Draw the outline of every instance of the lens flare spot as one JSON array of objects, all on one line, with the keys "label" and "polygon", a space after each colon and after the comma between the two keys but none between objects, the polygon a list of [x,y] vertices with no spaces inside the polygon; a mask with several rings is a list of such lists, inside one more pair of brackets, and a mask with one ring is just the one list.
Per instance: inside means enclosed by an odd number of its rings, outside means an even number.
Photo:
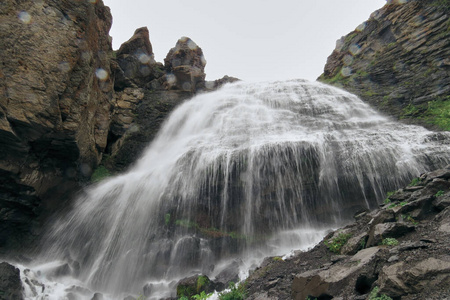
[{"label": "lens flare spot", "polygon": [[352,68],[347,66],[348,67],[343,67],[341,70],[341,75],[345,77],[349,77],[352,73]]},{"label": "lens flare spot", "polygon": [[67,62],[62,62],[58,64],[58,68],[61,72],[66,73],[70,70],[70,64]]},{"label": "lens flare spot", "polygon": [[168,84],[172,85],[176,83],[176,77],[172,74],[167,74],[166,76],[166,80]]},{"label": "lens flare spot", "polygon": [[212,81],[206,81],[205,83],[205,87],[208,89],[213,89],[214,87],[214,82]]},{"label": "lens flare spot", "polygon": [[189,82],[184,82],[182,85],[182,89],[186,91],[190,91],[192,86],[191,85]]},{"label": "lens flare spot", "polygon": [[353,62],[353,58],[352,56],[347,54],[347,55],[344,56],[343,60],[343,64],[346,66],[351,65]]},{"label": "lens flare spot", "polygon": [[145,77],[146,76],[148,76],[151,72],[150,68],[147,66],[143,66],[139,68],[139,71],[141,75]]},{"label": "lens flare spot", "polygon": [[363,23],[359,25],[356,29],[356,31],[362,32],[360,31],[362,31],[366,28],[367,24],[368,23],[364,22]]},{"label": "lens flare spot", "polygon": [[31,15],[27,12],[25,11],[21,11],[18,15],[19,20],[23,22],[25,24],[30,24],[32,19]]},{"label": "lens flare spot", "polygon": [[361,49],[359,45],[358,44],[354,44],[350,46],[349,51],[353,56],[354,56],[358,55],[361,51]]},{"label": "lens flare spot", "polygon": [[107,71],[101,68],[98,68],[95,73],[96,76],[99,80],[104,81],[108,79],[109,75]]},{"label": "lens flare spot", "polygon": [[97,0],[88,0],[89,3],[93,3],[93,4],[97,3]]},{"label": "lens flare spot", "polygon": [[138,60],[139,58],[140,63],[142,64],[146,64],[150,62],[151,58],[146,54],[140,54]]}]

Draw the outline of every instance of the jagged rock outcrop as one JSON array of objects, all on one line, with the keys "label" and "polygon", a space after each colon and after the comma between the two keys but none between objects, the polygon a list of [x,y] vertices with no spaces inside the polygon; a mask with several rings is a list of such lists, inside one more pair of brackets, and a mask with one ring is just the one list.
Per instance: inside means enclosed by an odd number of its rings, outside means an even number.
[{"label": "jagged rock outcrop", "polygon": [[3,261],[0,265],[0,300],[23,300],[23,294],[22,296],[23,289],[20,277],[20,271],[15,267]]},{"label": "jagged rock outcrop", "polygon": [[137,29],[132,37],[120,47],[116,54],[116,59],[118,66],[115,67],[115,90],[122,90],[126,87],[144,87],[149,84],[152,80],[156,80],[164,75],[163,64],[155,61],[151,43],[149,39],[149,30],[145,27]]},{"label": "jagged rock outcrop", "polygon": [[450,130],[448,111],[450,110],[450,42],[450,2],[446,0],[413,0],[411,1],[390,1],[382,8],[371,15],[370,19],[359,26],[352,32],[338,40],[336,48],[328,58],[323,74],[319,77],[321,81],[341,87],[357,95],[383,112],[412,123],[423,125],[432,129]]},{"label": "jagged rock outcrop", "polygon": [[[246,286],[249,292],[249,299],[296,299],[303,300],[307,297],[321,299],[372,299],[377,295],[386,295],[394,299],[445,299],[450,293],[450,165],[443,169],[426,173],[414,180],[409,186],[390,194],[380,209],[370,212],[364,212],[355,216],[356,222],[328,234],[323,241],[311,250],[306,252],[298,252],[292,257],[283,261],[269,258],[247,279]],[[403,228],[408,230],[380,230],[380,228]]]},{"label": "jagged rock outcrop", "polygon": [[38,208],[46,211],[67,197],[69,193],[78,187],[80,179],[89,178],[91,171],[101,159],[102,151],[106,147],[112,102],[113,87],[110,68],[111,42],[108,34],[112,19],[109,9],[100,1],[70,1],[66,0],[20,1],[5,0],[0,5],[0,57],[2,66],[0,70],[0,207],[0,245],[4,245],[7,239],[13,237],[20,239],[38,213]]},{"label": "jagged rock outcrop", "polygon": [[165,84],[168,89],[174,89],[186,91],[195,91],[204,86],[206,74],[205,74],[204,69],[206,65],[206,60],[204,57],[202,49],[193,41],[187,37],[183,37],[178,40],[175,47],[171,49],[164,60],[167,76]]}]

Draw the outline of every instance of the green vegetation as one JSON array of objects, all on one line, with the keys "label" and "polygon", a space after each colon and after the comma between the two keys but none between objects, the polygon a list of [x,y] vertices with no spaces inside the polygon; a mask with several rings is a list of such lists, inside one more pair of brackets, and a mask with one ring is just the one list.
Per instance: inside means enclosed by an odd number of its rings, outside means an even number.
[{"label": "green vegetation", "polygon": [[219,299],[222,300],[244,300],[246,297],[247,293],[243,284],[235,285],[234,283],[230,283],[229,287],[230,291],[228,292],[223,292],[219,294]]},{"label": "green vegetation", "polygon": [[419,223],[410,215],[401,215],[401,216],[403,219],[404,220],[409,222],[413,224],[414,225],[418,225]]},{"label": "green vegetation", "polygon": [[435,197],[439,197],[444,195],[444,191],[443,190],[439,190],[435,195]]},{"label": "green vegetation", "polygon": [[384,204],[388,204],[392,202],[391,201],[389,198],[390,197],[396,192],[387,192],[386,197],[385,201],[384,199]]},{"label": "green vegetation", "polygon": [[170,221],[171,217],[170,213],[166,213],[164,217],[165,223],[166,226],[170,224]]},{"label": "green vegetation", "polygon": [[210,283],[210,280],[205,276],[199,276],[197,280],[197,288],[196,286],[197,292],[198,292],[207,288],[207,287]]},{"label": "green vegetation", "polygon": [[405,201],[403,201],[399,203],[397,202],[398,203],[393,203],[388,206],[388,208],[393,208],[397,207],[402,206],[402,207],[406,205],[408,203]]},{"label": "green vegetation", "polygon": [[397,239],[393,238],[385,238],[384,240],[383,238],[382,245],[393,246],[397,246],[399,243]]},{"label": "green vegetation", "polygon": [[205,291],[200,292],[202,293],[192,296],[193,299],[198,300],[204,300],[212,296],[214,294],[212,293],[206,294]]},{"label": "green vegetation", "polygon": [[383,294],[379,296],[378,295],[379,288],[378,287],[374,287],[374,288],[369,295],[369,296],[368,300],[393,300],[392,298],[384,294]]},{"label": "green vegetation", "polygon": [[274,259],[272,260],[277,261],[283,261],[282,257],[279,257],[277,256],[272,258]]},{"label": "green vegetation", "polygon": [[409,186],[417,186],[420,182],[421,181],[420,178],[415,178],[410,182]]},{"label": "green vegetation", "polygon": [[319,79],[328,84],[333,84],[338,82],[342,84],[346,84],[348,80],[348,77],[344,77],[341,73],[341,69],[335,74],[335,76],[331,78],[324,78],[324,76],[320,76],[322,77]]},{"label": "green vegetation", "polygon": [[428,108],[424,115],[425,121],[428,123],[436,125],[443,130],[450,131],[450,96],[446,96],[446,100],[441,100],[439,99],[428,103]]},{"label": "green vegetation", "polygon": [[95,169],[95,170],[91,176],[91,182],[96,183],[94,182],[98,182],[110,176],[111,176],[111,174],[107,168],[102,165]]},{"label": "green vegetation", "polygon": [[428,102],[428,104],[418,106],[411,104],[404,108],[400,117],[401,119],[410,118],[416,118],[423,121],[428,124],[437,126],[441,129],[446,131],[450,131],[450,96],[446,96],[445,98],[438,97],[436,100]]},{"label": "green vegetation", "polygon": [[345,245],[352,235],[351,234],[339,233],[336,238],[324,242],[324,243],[328,248],[330,251],[339,254],[340,252],[342,247]]}]

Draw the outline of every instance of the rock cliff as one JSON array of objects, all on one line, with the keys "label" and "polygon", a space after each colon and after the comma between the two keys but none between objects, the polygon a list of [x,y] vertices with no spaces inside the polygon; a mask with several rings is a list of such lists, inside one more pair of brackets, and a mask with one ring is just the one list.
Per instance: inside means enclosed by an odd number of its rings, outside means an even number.
[{"label": "rock cliff", "polygon": [[109,34],[112,18],[109,10],[102,1],[8,0],[0,3],[0,183],[0,248],[23,242],[23,238],[30,235],[30,231],[55,210],[63,208],[82,186],[92,180],[91,175],[99,169],[105,173],[121,171],[132,163],[154,137],[165,117],[177,105],[197,92],[211,90],[225,83],[238,80],[227,76],[222,79],[206,83],[204,69],[206,62],[201,48],[188,38],[181,38],[166,56],[165,65],[155,61],[147,27],[138,28],[132,37],[117,50],[113,51]]},{"label": "rock cliff", "polygon": [[450,2],[446,0],[412,0],[410,1],[390,1],[382,8],[372,14],[369,20],[360,25],[352,32],[338,40],[336,48],[328,58],[324,71],[319,80],[345,89],[356,94],[383,112],[402,120],[439,130],[450,130],[449,116],[450,106],[450,17]]},{"label": "rock cliff", "polygon": [[100,161],[102,151],[106,147],[112,104],[113,84],[110,67],[111,42],[108,33],[112,19],[109,9],[100,1],[73,1],[65,0],[21,1],[5,0],[0,5],[0,145],[0,206],[0,245],[4,244],[7,238],[13,236],[20,239],[32,220],[42,211],[58,204],[79,186],[79,181],[90,176],[92,168]]}]

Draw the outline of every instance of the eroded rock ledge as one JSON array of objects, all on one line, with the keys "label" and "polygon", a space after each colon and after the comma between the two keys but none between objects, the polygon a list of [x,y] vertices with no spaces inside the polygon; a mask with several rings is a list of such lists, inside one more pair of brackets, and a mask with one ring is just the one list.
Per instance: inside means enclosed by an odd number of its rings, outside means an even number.
[{"label": "eroded rock ledge", "polygon": [[391,194],[380,209],[370,212],[363,212],[355,216],[356,222],[330,233],[316,247],[306,252],[298,252],[292,257],[283,261],[269,257],[246,281],[246,287],[249,292],[249,299],[293,299],[304,300],[308,297],[315,299],[369,299],[369,293],[381,295],[385,294],[393,299],[446,299],[450,292],[450,165],[446,168],[423,174],[408,186]]}]

